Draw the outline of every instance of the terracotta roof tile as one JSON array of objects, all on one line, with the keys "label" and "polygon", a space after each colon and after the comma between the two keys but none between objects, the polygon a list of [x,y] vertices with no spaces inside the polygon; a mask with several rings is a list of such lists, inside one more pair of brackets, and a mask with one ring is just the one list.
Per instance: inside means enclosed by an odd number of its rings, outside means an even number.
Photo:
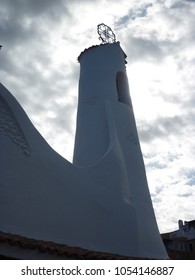
[{"label": "terracotta roof tile", "polygon": [[59,256],[63,258],[80,259],[88,259],[95,260],[99,259],[103,260],[103,259],[107,260],[122,259],[140,259],[138,258],[131,257],[121,255],[103,252],[98,252],[85,249],[78,247],[72,247],[67,245],[51,242],[50,241],[38,240],[29,238],[14,234],[8,233],[0,232],[0,243],[6,243],[12,246],[16,246],[23,249],[28,250],[36,250],[42,253],[46,253],[51,255],[55,257]]}]

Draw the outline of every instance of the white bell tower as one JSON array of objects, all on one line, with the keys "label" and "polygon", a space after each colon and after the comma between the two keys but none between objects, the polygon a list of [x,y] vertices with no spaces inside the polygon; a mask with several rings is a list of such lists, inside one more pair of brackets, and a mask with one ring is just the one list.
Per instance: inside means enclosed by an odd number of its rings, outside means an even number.
[{"label": "white bell tower", "polygon": [[[105,180],[104,188],[109,188],[111,197],[113,194],[116,181],[123,194],[123,198],[118,207],[128,205],[128,211],[121,219],[125,219],[130,222],[130,231],[126,236],[126,241],[130,249],[130,255],[136,255],[142,257],[166,258],[166,252],[160,236],[155,217],[148,187],[143,159],[136,127],[133,109],[130,96],[126,71],[126,56],[119,43],[115,41],[91,47],[80,54],[78,59],[81,65],[79,87],[79,97],[77,119],[77,125],[73,163],[78,166],[87,168],[102,160],[110,154],[114,155],[113,159],[105,167],[105,171],[102,175],[102,181]],[[109,184],[106,186],[106,177],[109,177]],[[115,223],[115,217],[111,215],[110,219]],[[109,37],[108,33],[104,32],[107,36]]]}]

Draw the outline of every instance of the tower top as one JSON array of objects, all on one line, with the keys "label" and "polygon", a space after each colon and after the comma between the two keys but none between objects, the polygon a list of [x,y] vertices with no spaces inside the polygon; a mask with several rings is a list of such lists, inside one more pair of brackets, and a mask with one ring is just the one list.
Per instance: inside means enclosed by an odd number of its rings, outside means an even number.
[{"label": "tower top", "polygon": [[102,23],[97,26],[97,31],[100,37],[99,38],[101,41],[102,39],[102,43],[112,43],[116,41],[116,37],[111,28],[103,23]]}]

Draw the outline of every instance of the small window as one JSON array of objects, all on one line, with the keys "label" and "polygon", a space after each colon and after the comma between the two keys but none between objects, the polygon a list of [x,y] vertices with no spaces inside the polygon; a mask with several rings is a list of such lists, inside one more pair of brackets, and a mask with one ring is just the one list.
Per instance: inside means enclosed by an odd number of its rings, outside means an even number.
[{"label": "small window", "polygon": [[121,71],[117,73],[116,80],[117,91],[118,97],[118,101],[130,106],[132,106],[131,104],[131,100],[129,90],[128,80],[126,74],[123,72]]}]

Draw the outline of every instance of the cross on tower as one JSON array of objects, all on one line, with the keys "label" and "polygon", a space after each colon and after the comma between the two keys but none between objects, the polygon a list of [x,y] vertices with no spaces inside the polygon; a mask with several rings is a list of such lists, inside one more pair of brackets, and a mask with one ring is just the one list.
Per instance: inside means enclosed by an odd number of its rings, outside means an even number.
[{"label": "cross on tower", "polygon": [[99,38],[101,41],[102,39],[102,43],[112,43],[116,41],[116,37],[111,28],[103,23],[102,23],[97,26],[97,31],[100,37]]}]

